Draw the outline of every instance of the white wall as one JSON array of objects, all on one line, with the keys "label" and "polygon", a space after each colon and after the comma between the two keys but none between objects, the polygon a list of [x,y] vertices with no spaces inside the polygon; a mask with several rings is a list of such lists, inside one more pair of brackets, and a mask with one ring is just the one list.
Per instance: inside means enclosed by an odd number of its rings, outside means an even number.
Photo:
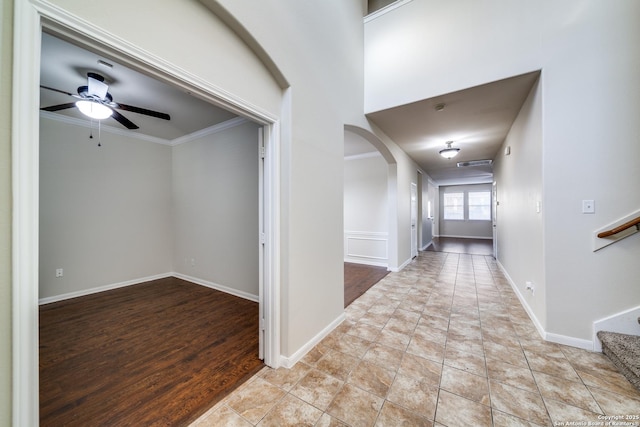
[{"label": "white wall", "polygon": [[[531,90],[504,142],[494,162],[494,179],[496,183],[498,204],[497,211],[497,247],[499,261],[542,328],[546,328],[546,287],[544,265],[543,216],[542,211],[543,189],[542,138],[542,84],[539,80]],[[534,282],[534,292],[526,291],[526,281]],[[504,155],[506,147],[510,147],[510,155]],[[539,202],[541,211],[537,212]]]},{"label": "white wall", "polygon": [[[41,117],[40,170],[40,232],[39,295],[41,299],[73,293],[171,272],[171,147],[105,132],[101,134],[102,146],[97,147],[97,131],[93,139],[89,139],[89,129]],[[57,268],[63,268],[64,276],[56,279],[55,273]]]},{"label": "white wall", "polygon": [[388,206],[388,166],[384,158],[377,152],[367,155],[354,156],[345,158],[344,167],[344,224],[345,232],[344,251],[345,261],[374,265],[388,266],[388,231],[389,227]]},{"label": "white wall", "polygon": [[365,4],[361,1],[331,0],[311,3],[294,0],[269,0],[257,2],[239,2],[234,0],[202,1],[214,8],[223,7],[260,44],[291,84],[286,96],[290,104],[284,112],[292,118],[283,130],[282,153],[282,239],[281,244],[282,268],[282,354],[292,362],[299,355],[298,351],[319,335],[331,324],[341,318],[343,311],[343,149],[344,125],[362,119],[363,76],[362,21]]},{"label": "white wall", "polygon": [[[506,0],[460,1],[444,3],[433,0],[415,0],[365,24],[366,89],[365,111],[375,111],[532,71],[542,69],[542,203],[543,233],[542,254],[546,294],[543,309],[533,309],[538,313],[546,312],[545,335],[552,340],[588,347],[593,321],[631,308],[640,298],[640,288],[633,284],[640,273],[640,264],[634,261],[640,247],[640,239],[628,238],[605,250],[592,253],[591,240],[593,231],[639,209],[640,193],[633,188],[640,179],[640,146],[637,142],[640,124],[635,118],[640,115],[640,53],[635,42],[640,36],[637,18],[640,14],[640,3],[634,0],[611,2],[572,0],[561,2],[550,0],[525,3]],[[596,200],[596,214],[581,214],[581,202],[584,198]],[[520,197],[515,192],[500,197]],[[512,276],[518,276],[518,271],[507,271]]]},{"label": "white wall", "polygon": [[250,122],[245,123],[202,138],[173,147],[172,165],[173,173],[172,187],[173,203],[173,267],[175,272],[207,282],[225,287],[257,301],[259,292],[258,283],[258,184],[258,126]]},{"label": "white wall", "polygon": [[483,238],[492,238],[493,232],[492,221],[488,220],[468,220],[468,211],[467,196],[469,192],[478,191],[486,191],[491,193],[492,189],[491,184],[479,184],[473,185],[439,186],[439,205],[444,207],[443,198],[445,193],[454,192],[462,192],[465,198],[464,207],[464,220],[448,220],[444,219],[444,209],[440,209],[438,218],[439,224],[439,236],[444,237]]}]

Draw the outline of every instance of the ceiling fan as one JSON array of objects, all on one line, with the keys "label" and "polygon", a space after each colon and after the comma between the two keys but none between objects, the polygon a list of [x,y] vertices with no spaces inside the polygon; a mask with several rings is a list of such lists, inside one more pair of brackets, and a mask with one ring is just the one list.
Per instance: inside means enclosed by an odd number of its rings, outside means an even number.
[{"label": "ceiling fan", "polygon": [[96,73],[90,72],[87,75],[87,85],[78,87],[77,91],[77,95],[58,89],[41,85],[41,88],[65,94],[79,99],[79,101],[40,108],[42,110],[51,112],[76,107],[84,114],[92,118],[100,120],[112,117],[121,124],[129,129],[138,129],[139,127],[121,114],[116,109],[133,112],[166,120],[170,120],[169,114],[159,112],[147,109],[114,102],[112,96],[108,91],[108,86],[104,81],[104,77]]}]

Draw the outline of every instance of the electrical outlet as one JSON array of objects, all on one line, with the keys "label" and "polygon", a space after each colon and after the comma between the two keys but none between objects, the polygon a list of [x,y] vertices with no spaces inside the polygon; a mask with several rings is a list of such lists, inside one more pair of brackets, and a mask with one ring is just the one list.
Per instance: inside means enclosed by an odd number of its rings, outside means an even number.
[{"label": "electrical outlet", "polygon": [[55,274],[56,274],[55,276],[56,278],[60,278],[63,277],[64,271],[63,273],[63,268],[57,268]]}]

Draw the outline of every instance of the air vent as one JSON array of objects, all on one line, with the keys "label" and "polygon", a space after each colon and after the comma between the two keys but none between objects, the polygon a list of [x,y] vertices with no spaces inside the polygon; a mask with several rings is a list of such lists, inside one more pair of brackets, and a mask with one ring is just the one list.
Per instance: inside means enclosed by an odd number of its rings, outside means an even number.
[{"label": "air vent", "polygon": [[467,167],[484,166],[488,166],[492,164],[492,160],[472,160],[474,161],[459,162],[457,163],[457,167]]}]

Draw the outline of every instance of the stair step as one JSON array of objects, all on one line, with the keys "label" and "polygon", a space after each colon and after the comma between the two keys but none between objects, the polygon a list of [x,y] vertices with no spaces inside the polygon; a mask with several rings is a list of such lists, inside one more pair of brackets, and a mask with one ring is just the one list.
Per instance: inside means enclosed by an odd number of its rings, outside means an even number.
[{"label": "stair step", "polygon": [[609,357],[623,375],[640,391],[640,336],[631,335],[602,331],[598,331],[597,336],[602,342],[603,353]]}]

